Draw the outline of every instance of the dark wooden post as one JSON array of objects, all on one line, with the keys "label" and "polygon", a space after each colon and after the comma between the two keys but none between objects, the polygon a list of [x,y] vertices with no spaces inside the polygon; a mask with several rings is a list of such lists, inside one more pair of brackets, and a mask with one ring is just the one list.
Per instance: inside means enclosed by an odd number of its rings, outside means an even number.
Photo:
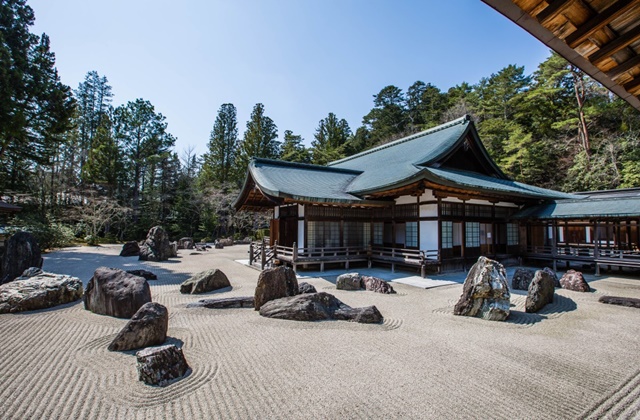
[{"label": "dark wooden post", "polygon": [[298,250],[297,243],[295,242],[293,242],[292,257],[292,264],[294,272],[297,272],[297,268]]},{"label": "dark wooden post", "polygon": [[600,276],[600,267],[598,262],[599,256],[599,225],[598,221],[595,222],[594,243],[594,250],[595,272],[596,276]]},{"label": "dark wooden post", "polygon": [[249,263],[251,265],[253,265],[254,260],[253,262],[254,257],[253,252],[254,254],[254,242],[250,242],[250,246],[249,253],[250,254]]},{"label": "dark wooden post", "polygon": [[264,270],[266,263],[266,250],[265,241],[263,237],[262,241],[261,252],[261,269]]},{"label": "dark wooden post", "polygon": [[552,236],[551,241],[552,247],[551,251],[553,264],[554,273],[556,271],[557,267],[557,225],[556,221],[552,221]]}]

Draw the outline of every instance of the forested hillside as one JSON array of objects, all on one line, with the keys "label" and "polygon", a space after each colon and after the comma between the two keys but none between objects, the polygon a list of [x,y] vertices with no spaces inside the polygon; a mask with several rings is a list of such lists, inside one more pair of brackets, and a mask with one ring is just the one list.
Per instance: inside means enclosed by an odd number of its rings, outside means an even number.
[{"label": "forested hillside", "polygon": [[197,239],[231,235],[246,236],[265,225],[265,217],[235,213],[230,206],[244,180],[247,164],[252,156],[322,164],[431,127],[467,114],[475,120],[482,140],[496,162],[514,179],[535,185],[567,191],[606,189],[640,186],[640,113],[612,94],[554,53],[530,75],[516,65],[507,66],[473,84],[463,82],[447,90],[418,80],[406,89],[388,85],[373,96],[373,106],[354,131],[344,119],[332,113],[320,117],[313,139],[304,139],[286,128],[281,134],[262,103],[256,104],[247,123],[239,126],[235,105],[222,103],[212,124],[207,153],[200,157],[191,150],[176,151],[174,137],[167,130],[167,119],[148,100],[132,98],[122,106],[113,107],[114,90],[106,76],[90,70],[75,90],[61,83],[46,33],[39,36],[30,32],[35,15],[24,0],[1,0],[0,7],[0,187],[1,198],[25,208],[11,223],[48,233],[52,247],[78,237],[92,243],[102,239],[140,239],[152,225],[161,224],[174,236],[193,236]]}]

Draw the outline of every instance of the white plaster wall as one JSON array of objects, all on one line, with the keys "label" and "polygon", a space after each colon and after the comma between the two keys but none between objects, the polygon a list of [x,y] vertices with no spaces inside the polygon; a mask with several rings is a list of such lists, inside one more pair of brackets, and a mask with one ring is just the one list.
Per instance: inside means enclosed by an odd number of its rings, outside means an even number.
[{"label": "white plaster wall", "polygon": [[438,230],[438,221],[420,221],[420,250],[438,250],[438,241],[439,237]]},{"label": "white plaster wall", "polygon": [[499,202],[495,204],[497,205],[495,206],[504,207],[511,207],[516,208],[520,207],[517,204],[509,202]]},{"label": "white plaster wall", "polygon": [[419,213],[420,217],[437,217],[438,213],[437,206],[437,204],[422,204],[424,205],[420,205],[420,211]]},{"label": "white plaster wall", "polygon": [[436,200],[435,196],[433,195],[433,191],[431,190],[425,190],[425,191],[420,197],[420,201],[427,201]]},{"label": "white plaster wall", "polygon": [[304,205],[299,204],[298,207],[298,216],[300,217],[304,217]]},{"label": "white plaster wall", "polygon": [[417,202],[417,200],[415,196],[401,196],[397,198],[396,197],[395,202],[397,204],[416,204]]},{"label": "white plaster wall", "polygon": [[274,219],[278,219],[279,217],[279,207],[274,207]]}]

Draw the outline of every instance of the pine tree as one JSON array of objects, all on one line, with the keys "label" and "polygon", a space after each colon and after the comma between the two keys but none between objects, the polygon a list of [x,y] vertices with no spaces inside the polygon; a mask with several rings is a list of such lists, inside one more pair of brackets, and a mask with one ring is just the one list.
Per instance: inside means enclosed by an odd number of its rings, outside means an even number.
[{"label": "pine tree", "polygon": [[264,114],[264,104],[258,103],[254,107],[249,120],[247,123],[243,139],[239,147],[239,152],[236,166],[236,179],[241,183],[245,175],[251,157],[270,158],[276,159],[279,155],[280,144],[278,141],[277,127],[271,118]]},{"label": "pine tree", "polygon": [[219,110],[210,137],[208,148],[209,152],[204,155],[204,161],[202,171],[205,182],[213,182],[216,186],[220,187],[233,180],[233,171],[236,155],[236,151],[238,143],[238,134],[236,116],[236,107],[232,104],[223,104]]},{"label": "pine tree", "polygon": [[303,139],[300,135],[296,135],[290,130],[286,130],[284,133],[284,137],[281,149],[281,154],[280,159],[286,161],[303,163],[307,163],[311,162],[310,152],[302,143]]},{"label": "pine tree", "polygon": [[332,161],[343,158],[345,155],[346,144],[351,135],[351,131],[347,122],[345,119],[338,119],[334,113],[329,113],[325,119],[320,120],[314,136],[314,141],[312,141],[312,148],[311,150],[314,164],[326,164]]},{"label": "pine tree", "polygon": [[363,123],[370,132],[371,137],[375,144],[387,142],[396,138],[405,133],[409,119],[407,112],[404,95],[401,90],[395,86],[392,85],[384,87],[377,95],[374,95],[374,107],[367,115],[363,117]]},{"label": "pine tree", "polygon": [[175,138],[170,134],[166,132],[167,124],[163,115],[155,112],[155,109],[151,103],[142,99],[137,100],[118,107],[114,112],[115,137],[119,141],[124,152],[125,163],[132,178],[131,202],[135,218],[139,217],[140,197],[143,186],[143,177],[153,157],[167,152],[175,143]]}]

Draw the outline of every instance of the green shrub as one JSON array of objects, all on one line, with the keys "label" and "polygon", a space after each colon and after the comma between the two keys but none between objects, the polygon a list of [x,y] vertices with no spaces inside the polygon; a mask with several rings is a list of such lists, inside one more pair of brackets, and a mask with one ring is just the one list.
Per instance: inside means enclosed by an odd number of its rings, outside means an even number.
[{"label": "green shrub", "polygon": [[25,231],[33,234],[42,250],[69,246],[73,245],[75,237],[74,231],[70,226],[57,222],[49,217],[44,218],[44,219],[30,215],[16,217],[13,219],[11,225],[6,231],[11,234],[21,231]]}]

